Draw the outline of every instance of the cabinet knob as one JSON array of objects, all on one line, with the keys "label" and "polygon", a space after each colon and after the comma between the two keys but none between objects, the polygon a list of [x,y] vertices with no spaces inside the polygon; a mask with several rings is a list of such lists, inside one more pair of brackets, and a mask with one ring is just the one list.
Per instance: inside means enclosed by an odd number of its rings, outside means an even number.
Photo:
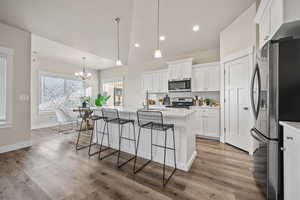
[{"label": "cabinet knob", "polygon": [[286,139],[289,140],[293,140],[294,138],[290,136],[287,136]]},{"label": "cabinet knob", "polygon": [[286,149],[283,147],[280,148],[281,151],[285,151]]},{"label": "cabinet knob", "polygon": [[245,110],[246,110],[250,109],[247,107],[242,108]]}]

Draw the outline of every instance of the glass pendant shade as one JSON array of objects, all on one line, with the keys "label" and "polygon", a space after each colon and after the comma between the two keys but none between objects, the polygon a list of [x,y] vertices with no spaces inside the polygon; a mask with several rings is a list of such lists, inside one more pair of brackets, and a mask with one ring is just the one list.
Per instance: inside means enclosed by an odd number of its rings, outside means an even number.
[{"label": "glass pendant shade", "polygon": [[118,59],[116,62],[116,66],[122,66],[122,64],[121,60]]},{"label": "glass pendant shade", "polygon": [[160,49],[156,49],[158,50],[155,50],[154,57],[157,58],[161,58],[162,57],[162,53]]}]

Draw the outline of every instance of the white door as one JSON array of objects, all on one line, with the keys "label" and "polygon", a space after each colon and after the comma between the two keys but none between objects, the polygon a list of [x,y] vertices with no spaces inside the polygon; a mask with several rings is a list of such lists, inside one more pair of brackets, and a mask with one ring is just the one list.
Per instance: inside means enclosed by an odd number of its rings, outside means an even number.
[{"label": "white door", "polygon": [[251,70],[249,56],[247,56],[225,64],[225,130],[225,142],[244,150],[249,152],[250,142],[250,136],[249,131],[252,125],[251,123],[250,100],[249,90],[250,80],[249,73],[250,75],[250,68]]}]

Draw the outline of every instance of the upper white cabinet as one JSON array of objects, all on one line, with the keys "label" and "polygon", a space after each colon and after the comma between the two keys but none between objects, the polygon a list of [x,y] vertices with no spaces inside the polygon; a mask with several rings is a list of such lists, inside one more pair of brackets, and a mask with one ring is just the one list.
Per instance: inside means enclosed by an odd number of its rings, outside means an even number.
[{"label": "upper white cabinet", "polygon": [[192,58],[189,59],[179,60],[166,63],[168,64],[168,79],[170,80],[174,80],[191,79],[192,77]]},{"label": "upper white cabinet", "polygon": [[144,73],[142,77],[142,84],[144,92],[145,92],[148,90],[149,93],[167,93],[168,91],[168,71],[166,70],[159,70],[161,71],[148,72]]},{"label": "upper white cabinet", "polygon": [[[280,35],[286,35],[287,32],[292,32],[291,29],[293,29],[294,25],[290,24],[285,26],[286,23],[294,22],[300,20],[300,11],[299,13],[300,1],[298,0],[262,0],[258,9],[255,21],[259,24],[259,37],[260,45],[259,43],[260,48],[264,46],[264,44],[277,35],[280,37]],[[295,26],[298,26],[297,23]]]},{"label": "upper white cabinet", "polygon": [[193,92],[210,91],[219,91],[220,89],[220,64],[216,62],[217,63],[211,63],[196,65],[193,66],[192,77],[192,90]]}]

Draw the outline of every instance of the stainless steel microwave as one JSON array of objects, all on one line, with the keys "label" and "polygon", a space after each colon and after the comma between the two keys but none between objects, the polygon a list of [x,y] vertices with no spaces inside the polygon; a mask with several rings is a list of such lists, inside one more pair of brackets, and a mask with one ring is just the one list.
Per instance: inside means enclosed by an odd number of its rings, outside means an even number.
[{"label": "stainless steel microwave", "polygon": [[190,92],[191,90],[191,79],[186,79],[182,80],[169,80],[168,85],[168,91],[171,92]]}]

